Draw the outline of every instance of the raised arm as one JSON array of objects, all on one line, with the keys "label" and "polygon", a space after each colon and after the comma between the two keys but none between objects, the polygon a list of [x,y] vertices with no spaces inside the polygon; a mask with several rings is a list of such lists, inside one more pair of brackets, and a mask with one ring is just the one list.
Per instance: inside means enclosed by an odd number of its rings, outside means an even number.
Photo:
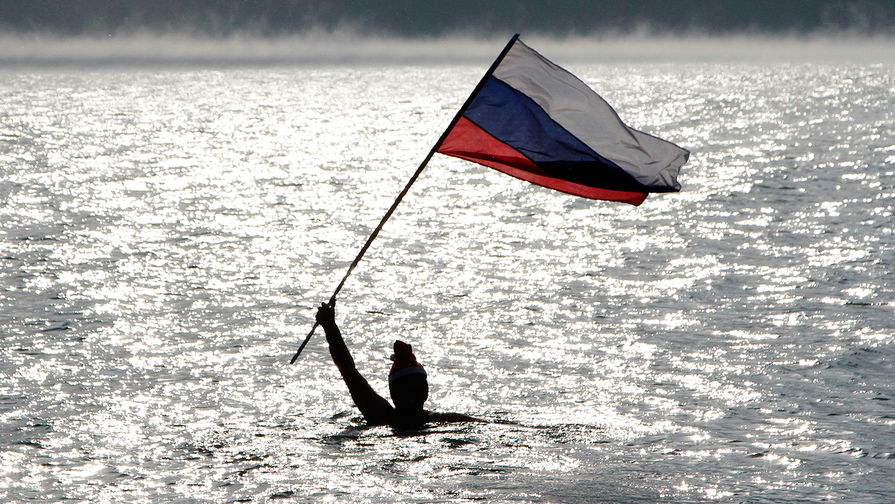
[{"label": "raised arm", "polygon": [[324,329],[331,356],[348,388],[353,401],[369,424],[374,425],[392,424],[394,420],[394,409],[390,403],[374,391],[367,381],[359,372],[335,321],[334,307],[323,303],[316,313],[316,319]]}]

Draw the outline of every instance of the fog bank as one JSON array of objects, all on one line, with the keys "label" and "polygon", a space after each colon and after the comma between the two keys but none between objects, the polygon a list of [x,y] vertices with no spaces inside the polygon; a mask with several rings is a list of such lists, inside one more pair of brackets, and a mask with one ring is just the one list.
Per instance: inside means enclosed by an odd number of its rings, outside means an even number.
[{"label": "fog bank", "polygon": [[[370,37],[351,32],[312,31],[301,35],[262,37],[247,34],[218,37],[143,32],[111,37],[42,35],[36,34],[0,35],[0,65],[93,64],[420,64],[465,63],[485,65],[493,59],[512,34],[489,38],[454,36],[435,38]],[[555,61],[568,63],[577,61],[600,62],[774,62],[895,63],[895,38],[882,36],[868,37],[852,34],[797,36],[692,34],[685,36],[638,34],[621,34],[613,36],[546,37],[522,33],[523,40]]]}]

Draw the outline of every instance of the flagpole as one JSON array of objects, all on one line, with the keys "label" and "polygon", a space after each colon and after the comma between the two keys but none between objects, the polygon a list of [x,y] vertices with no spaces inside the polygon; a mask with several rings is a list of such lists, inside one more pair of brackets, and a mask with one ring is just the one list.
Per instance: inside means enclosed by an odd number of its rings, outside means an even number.
[{"label": "flagpole", "polygon": [[[369,237],[351,264],[329,300],[328,305],[333,306],[337,296],[348,278],[366,252],[385,224],[433,156],[441,146],[477,94],[483,87],[519,37],[517,32],[510,40],[486,72],[438,140],[433,146],[393,203]],[[293,365],[313,335],[319,324],[316,320],[310,331],[290,361]]]}]

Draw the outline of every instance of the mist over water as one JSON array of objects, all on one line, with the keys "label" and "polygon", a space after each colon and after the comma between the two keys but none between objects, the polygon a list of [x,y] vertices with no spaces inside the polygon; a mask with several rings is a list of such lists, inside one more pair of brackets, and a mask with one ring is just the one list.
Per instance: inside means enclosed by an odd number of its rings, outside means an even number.
[{"label": "mist over water", "polygon": [[682,193],[652,196],[640,207],[585,200],[539,188],[479,166],[436,155],[339,297],[338,318],[360,370],[385,395],[391,341],[408,339],[430,375],[432,409],[472,413],[495,423],[432,426],[414,435],[364,426],[318,335],[295,366],[286,363],[311,325],[314,305],[328,298],[352,257],[507,38],[409,42],[403,39],[246,38],[177,38],[140,35],[123,39],[6,37],[0,84],[0,501],[83,502],[806,502],[877,503],[895,500],[895,378],[895,279],[892,250],[895,245],[895,73],[889,39],[641,37],[524,40],[589,83],[633,126],[676,142],[694,153],[681,172]]},{"label": "mist over water", "polygon": [[[109,36],[62,36],[50,33],[12,34],[0,35],[0,65],[75,64],[230,64],[428,64],[461,63],[488,65],[494,57],[495,47],[502,47],[512,32],[487,37],[475,36],[454,36],[434,38],[372,37],[350,30],[335,31],[312,30],[304,34],[274,37],[261,37],[251,33],[217,37],[183,34],[163,34],[147,31]],[[646,31],[560,38],[522,35],[543,53],[570,63],[579,62],[657,63],[668,62],[824,62],[844,64],[892,63],[895,59],[895,38],[848,32],[833,34],[784,35],[711,35],[697,32],[686,35],[663,35]]]}]

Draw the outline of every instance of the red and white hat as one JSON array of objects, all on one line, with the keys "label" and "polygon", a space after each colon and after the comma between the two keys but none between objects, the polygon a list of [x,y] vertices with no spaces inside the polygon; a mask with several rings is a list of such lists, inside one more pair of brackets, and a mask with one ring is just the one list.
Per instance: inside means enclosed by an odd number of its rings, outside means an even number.
[{"label": "red and white hat", "polygon": [[394,353],[391,357],[393,364],[389,373],[389,383],[406,376],[415,375],[421,375],[425,378],[427,374],[423,367],[418,363],[412,351],[412,346],[397,339],[393,345]]}]

